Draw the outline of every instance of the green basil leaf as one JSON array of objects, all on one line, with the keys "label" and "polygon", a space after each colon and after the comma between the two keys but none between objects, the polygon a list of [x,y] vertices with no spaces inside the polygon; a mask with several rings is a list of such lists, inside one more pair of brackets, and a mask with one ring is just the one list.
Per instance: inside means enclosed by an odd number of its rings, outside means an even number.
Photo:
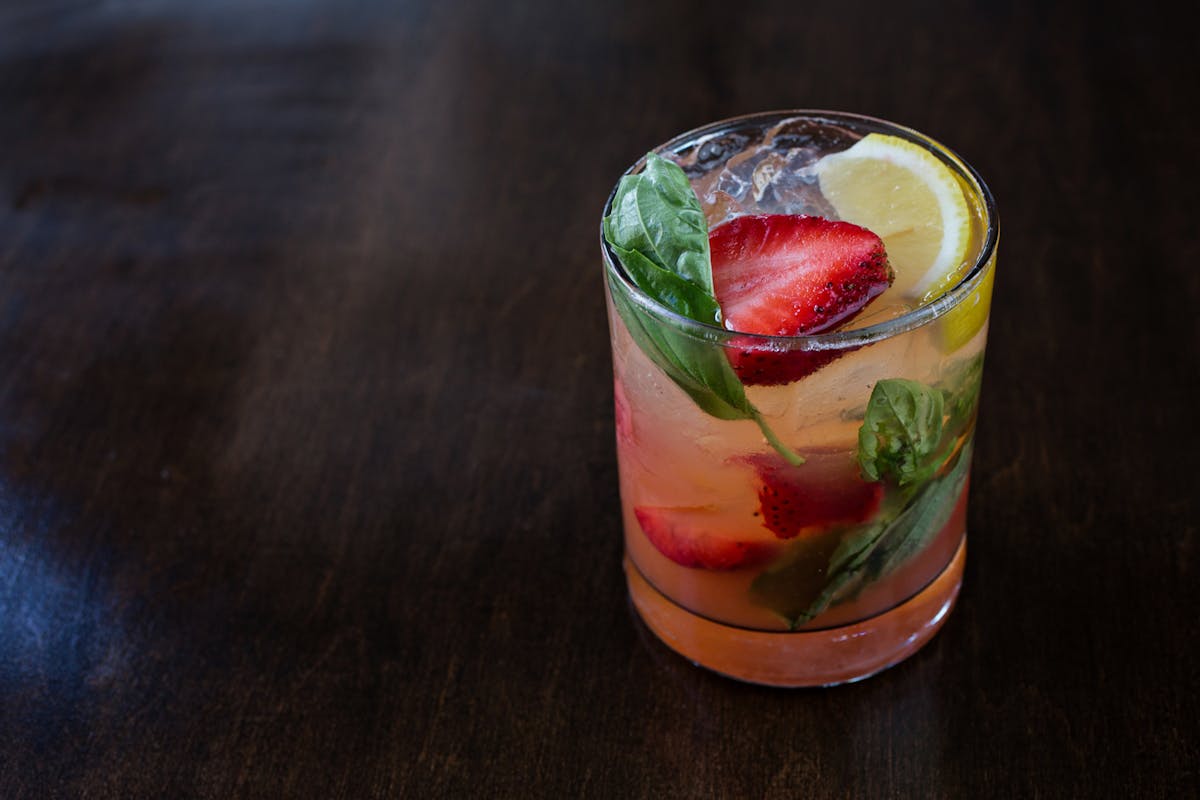
[{"label": "green basil leaf", "polygon": [[647,293],[669,308],[684,316],[694,320],[714,321],[719,319],[720,311],[714,296],[695,284],[649,260],[642,253],[612,245],[613,250],[622,262],[633,281]]},{"label": "green basil leaf", "polygon": [[[977,395],[970,394],[979,381],[973,367],[969,364],[946,389],[903,379],[883,379],[874,386],[860,429],[858,458],[863,474],[870,480],[887,480],[892,484],[876,517],[871,522],[835,533],[834,546],[807,541],[794,543],[787,554],[757,577],[750,590],[756,601],[780,615],[793,629],[810,621],[832,605],[852,597],[926,547],[948,521],[966,481],[970,458],[970,442],[955,453],[956,437],[944,425],[946,403],[973,412]],[[958,459],[946,470],[949,458]]]},{"label": "green basil leaf", "polygon": [[969,442],[958,453],[956,463],[947,474],[929,483],[914,499],[910,506],[889,526],[885,537],[872,555],[867,578],[873,580],[885,575],[925,548],[949,521],[969,473],[971,446]]},{"label": "green basil leaf", "polygon": [[900,379],[884,379],[876,383],[867,405],[864,421],[860,428],[858,458],[863,473],[870,481],[888,479],[900,486],[920,483],[932,475],[938,466],[929,459],[936,451],[942,438],[944,403],[942,392],[915,381]]},{"label": "green basil leaf", "polygon": [[[883,509],[876,521],[839,532],[832,550],[827,542],[797,541],[782,558],[758,576],[750,588],[757,602],[779,614],[793,629],[807,623],[836,603],[855,596],[868,585],[889,573],[926,547],[948,522],[966,482],[972,450],[968,444],[959,451],[955,464],[946,475],[929,481],[915,493],[900,511]],[[900,491],[889,502],[893,506],[908,493]]]},{"label": "green basil leaf", "polygon": [[750,588],[751,596],[757,604],[774,612],[793,629],[808,622],[828,605],[831,597],[841,588],[844,580],[853,576],[853,572],[830,566],[835,563],[844,563],[854,558],[853,547],[858,543],[867,548],[870,537],[881,535],[884,525],[867,525],[844,532],[839,530],[817,538],[807,538],[792,542],[784,554],[756,577]]},{"label": "green basil leaf", "polygon": [[983,370],[983,352],[972,358],[956,364],[949,369],[947,377],[942,381],[941,386],[950,427],[958,433],[965,431],[975,415],[981,390]]},{"label": "green basil leaf", "polygon": [[[714,294],[707,225],[703,210],[683,170],[671,160],[650,153],[642,172],[622,178],[614,195],[610,214],[602,221],[603,236],[635,285],[648,296],[679,314],[702,323],[721,326],[721,311]],[[805,460],[783,443],[748,399],[719,342],[688,334],[634,303],[623,283],[610,282],[615,308],[640,349],[707,413],[726,420],[753,419],[771,446],[792,464],[802,464]]]},{"label": "green basil leaf", "polygon": [[647,311],[638,307],[624,293],[624,289],[614,286],[612,293],[615,308],[638,347],[705,412],[722,420],[755,419],[756,411],[746,398],[744,388],[720,347],[714,343],[695,339],[656,319]]},{"label": "green basil leaf", "polygon": [[[670,160],[651,153],[642,172],[622,178],[614,198],[611,214],[603,220],[605,238],[636,286],[664,306],[688,318],[710,324],[720,324],[720,309],[713,292],[707,226],[701,207],[682,169]],[[686,333],[635,304],[621,285],[613,284],[612,293],[616,309],[639,348],[707,413],[722,419],[754,419],[757,415],[720,345]]]},{"label": "green basil leaf", "polygon": [[[683,170],[671,160],[652,153],[647,155],[645,168],[639,173],[623,177],[615,194],[611,213],[604,221],[604,235],[615,248],[640,253],[659,267],[692,283],[711,296],[713,291],[707,224],[703,211]],[[639,286],[657,299],[662,300],[639,282]],[[717,318],[704,318],[704,322],[714,322]]]}]

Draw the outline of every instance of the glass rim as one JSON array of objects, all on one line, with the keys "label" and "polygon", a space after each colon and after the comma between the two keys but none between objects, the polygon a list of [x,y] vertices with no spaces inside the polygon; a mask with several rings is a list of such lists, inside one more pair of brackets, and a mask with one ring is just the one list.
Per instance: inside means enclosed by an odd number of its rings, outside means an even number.
[{"label": "glass rim", "polygon": [[[753,122],[776,125],[791,119],[805,119],[852,126],[855,131],[881,132],[899,136],[919,145],[937,157],[966,181],[977,196],[986,228],[984,239],[972,265],[953,286],[934,300],[893,318],[859,328],[803,335],[773,335],[738,331],[684,316],[649,296],[632,281],[604,238],[601,221],[600,241],[607,274],[618,279],[636,304],[661,319],[706,339],[737,339],[743,344],[757,342],[774,350],[814,350],[837,349],[874,343],[922,327],[956,307],[978,287],[995,253],[999,232],[998,215],[993,194],[977,170],[953,150],[919,131],[882,118],[848,112],[817,109],[785,109],[745,114],[718,120],[682,133],[653,148],[649,152],[678,155],[731,128]],[[619,178],[604,204],[601,220],[609,214],[619,183]],[[643,155],[619,177],[636,174],[645,164]]]}]

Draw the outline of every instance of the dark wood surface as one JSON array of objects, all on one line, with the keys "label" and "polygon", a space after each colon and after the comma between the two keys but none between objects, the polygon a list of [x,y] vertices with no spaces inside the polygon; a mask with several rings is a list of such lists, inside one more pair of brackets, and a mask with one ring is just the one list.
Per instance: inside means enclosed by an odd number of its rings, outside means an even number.
[{"label": "dark wood surface", "polygon": [[[1195,388],[1200,360],[1196,56],[1191,29],[1141,3],[1104,9],[1090,2],[658,3],[29,0],[0,4],[0,798],[336,798],[1195,797],[1200,779]],[[630,612],[623,586],[607,337],[597,239],[599,211],[619,173],[649,147],[683,130],[730,115],[784,107],[835,108],[889,118],[928,132],[960,152],[990,180],[1002,214],[1001,252],[969,518],[971,550],[961,603],[935,641],[907,663],[861,684],[829,690],[779,691],[742,685],[694,669],[653,640]]]}]

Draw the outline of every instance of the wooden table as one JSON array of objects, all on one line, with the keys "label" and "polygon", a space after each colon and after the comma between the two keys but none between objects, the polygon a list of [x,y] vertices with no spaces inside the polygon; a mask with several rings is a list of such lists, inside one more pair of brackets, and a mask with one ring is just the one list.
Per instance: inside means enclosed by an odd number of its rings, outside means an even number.
[{"label": "wooden table", "polygon": [[[1147,7],[1086,3],[535,3],[233,0],[89,3],[51,0],[0,5],[0,798],[335,798],[1196,797],[1200,759],[1197,571],[1198,163],[1200,121],[1192,29]],[[783,107],[840,108],[892,119],[931,133],[975,164],[997,194],[1003,230],[969,520],[971,549],[962,601],[934,642],[905,664],[863,683],[831,690],[779,691],[739,684],[695,669],[659,645],[633,617],[623,588],[608,342],[596,230],[603,201],[621,171],[648,148],[681,131],[729,115]]]}]

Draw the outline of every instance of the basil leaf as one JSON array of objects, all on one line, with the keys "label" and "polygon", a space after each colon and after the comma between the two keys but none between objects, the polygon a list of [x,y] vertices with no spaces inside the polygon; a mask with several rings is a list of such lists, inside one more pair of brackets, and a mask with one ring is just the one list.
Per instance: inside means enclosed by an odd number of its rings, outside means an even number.
[{"label": "basil leaf", "polygon": [[714,296],[695,284],[674,273],[662,268],[637,251],[627,250],[616,245],[611,245],[634,282],[646,292],[668,307],[680,314],[694,320],[713,321],[719,320],[720,310]]},{"label": "basil leaf", "polygon": [[971,446],[968,442],[959,452],[956,463],[946,475],[929,483],[914,499],[912,503],[889,527],[886,537],[872,555],[868,578],[874,580],[890,572],[927,546],[949,521],[969,473]]},{"label": "basil leaf", "polygon": [[[798,540],[792,543],[784,554],[756,577],[750,588],[751,596],[756,603],[776,613],[794,629],[808,622],[829,604],[829,600],[841,586],[843,571],[832,566],[836,563],[844,563],[854,558],[855,541],[864,544],[873,535],[881,535],[884,525],[868,525],[845,533],[839,530],[819,538]],[[846,578],[853,573],[845,573]]]},{"label": "basil leaf", "polygon": [[[612,212],[604,221],[604,234],[613,247],[640,253],[661,268],[691,282],[707,294],[713,296],[713,286],[707,224],[703,211],[683,170],[669,159],[650,152],[642,172],[621,178],[612,206]],[[659,300],[663,300],[633,276],[639,287]],[[717,317],[700,320],[713,323]],[[630,270],[630,266],[622,257],[622,263]]]},{"label": "basil leaf", "polygon": [[[613,201],[611,214],[603,220],[603,234],[632,281],[646,294],[677,313],[696,321],[720,325],[720,310],[713,291],[706,221],[699,203],[682,169],[671,160],[649,153],[643,172],[622,177]],[[661,321],[632,301],[624,287],[613,281],[612,292],[615,308],[640,349],[707,413],[722,419],[755,419],[758,414],[746,398],[744,388],[719,344],[684,333],[668,321]]]},{"label": "basil leaf", "polygon": [[823,589],[806,609],[791,622],[792,629],[806,623],[824,611],[840,597],[851,595],[849,588],[853,586],[855,595],[864,585],[864,565],[887,532],[887,523],[877,522],[863,527],[846,536],[831,560],[827,582]]},{"label": "basil leaf", "polygon": [[[868,480],[889,480],[893,485],[874,521],[839,533],[833,548],[808,541],[794,543],[791,551],[755,579],[750,591],[759,603],[775,611],[794,628],[806,623],[836,603],[852,597],[926,547],[947,523],[966,481],[970,460],[970,442],[954,454],[955,437],[947,435],[943,419],[946,404],[972,413],[977,397],[978,376],[975,367],[968,363],[949,389],[931,387],[905,379],[884,379],[875,384],[859,432],[859,464]],[[952,457],[957,459],[944,475],[935,478]]]},{"label": "basil leaf", "polygon": [[902,379],[884,379],[876,383],[868,402],[864,420],[859,432],[858,460],[863,473],[870,481],[889,479],[901,486],[919,483],[929,478],[938,466],[929,459],[935,452],[942,437],[944,400],[942,392],[914,381]]},{"label": "basil leaf", "polygon": [[726,420],[753,419],[757,413],[746,397],[744,389],[720,347],[713,343],[695,339],[653,318],[649,312],[636,306],[626,295],[623,287],[613,286],[612,293],[615,308],[638,347],[705,412],[715,417]]},{"label": "basil leaf", "polygon": [[[618,185],[609,214],[602,223],[603,236],[635,285],[645,294],[684,317],[712,325],[721,326],[721,311],[714,294],[707,225],[703,210],[683,170],[673,162],[651,152],[641,173],[624,176]],[[754,420],[771,446],[792,464],[802,464],[805,460],[785,445],[746,397],[745,389],[718,342],[686,333],[669,321],[663,321],[633,301],[626,286],[619,281],[610,281],[614,306],[639,348],[706,413],[724,420]]]},{"label": "basil leaf", "polygon": [[983,354],[981,353],[971,359],[958,363],[949,369],[947,378],[942,381],[942,391],[950,426],[957,432],[965,431],[974,416],[981,391],[983,368]]},{"label": "basil leaf", "polygon": [[[760,604],[776,612],[794,629],[810,621],[837,602],[855,596],[871,583],[886,575],[926,547],[948,522],[966,483],[970,462],[970,444],[960,450],[955,464],[948,473],[925,484],[899,513],[883,511],[877,521],[843,531],[831,552],[827,543],[797,542],[789,553],[758,576],[751,586],[752,594]],[[827,568],[820,567],[827,553]]]}]

